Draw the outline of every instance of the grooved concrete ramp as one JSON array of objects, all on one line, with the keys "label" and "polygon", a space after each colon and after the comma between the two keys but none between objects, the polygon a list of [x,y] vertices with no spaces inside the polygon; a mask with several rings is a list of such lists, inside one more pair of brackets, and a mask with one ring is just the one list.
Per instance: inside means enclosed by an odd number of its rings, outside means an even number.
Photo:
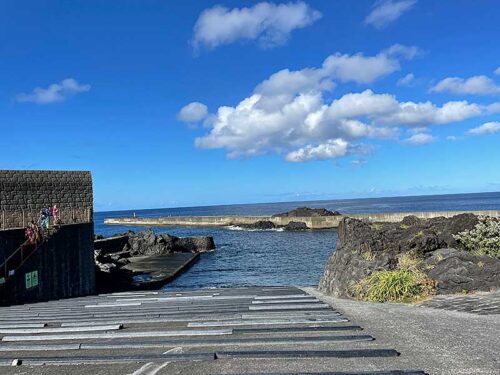
[{"label": "grooved concrete ramp", "polygon": [[[406,355],[393,346],[378,343],[377,338],[334,308],[302,290],[291,287],[252,287],[232,289],[206,289],[172,292],[131,292],[103,295],[4,308],[0,310],[0,373],[33,374],[184,374],[334,374],[387,375],[392,374],[423,375],[424,370],[402,367],[400,359]],[[11,367],[12,359],[22,360],[22,366]]]}]

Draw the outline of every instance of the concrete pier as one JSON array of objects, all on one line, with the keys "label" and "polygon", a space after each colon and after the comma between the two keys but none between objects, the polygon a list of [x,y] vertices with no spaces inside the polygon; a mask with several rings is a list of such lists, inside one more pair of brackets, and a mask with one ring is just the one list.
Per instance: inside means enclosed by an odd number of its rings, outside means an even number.
[{"label": "concrete pier", "polygon": [[[292,221],[301,222],[305,222],[309,229],[324,229],[337,228],[344,215],[337,216],[305,217],[283,217],[261,216],[175,216],[148,218],[134,217],[136,218],[109,218],[104,220],[105,224],[114,225],[149,226],[181,226],[204,227],[231,226],[236,226],[244,224],[253,224],[259,221],[265,220],[270,221],[279,226],[283,226],[288,224]],[[413,215],[423,219],[438,217],[450,217],[464,213],[470,213],[485,216],[500,217],[500,211],[494,210],[488,211],[446,211],[424,212],[406,212],[384,213],[360,214],[348,214],[349,217],[377,222],[397,222],[402,220],[406,216]]]}]

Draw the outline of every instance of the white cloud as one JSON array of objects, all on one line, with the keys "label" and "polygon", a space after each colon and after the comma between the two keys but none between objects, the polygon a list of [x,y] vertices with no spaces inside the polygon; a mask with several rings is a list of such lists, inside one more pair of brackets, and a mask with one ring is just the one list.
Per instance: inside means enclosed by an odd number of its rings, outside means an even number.
[{"label": "white cloud", "polygon": [[449,77],[442,80],[429,90],[432,92],[447,92],[455,94],[475,94],[479,95],[496,94],[500,93],[500,87],[493,80],[483,75],[475,76],[465,79],[457,77]]},{"label": "white cloud", "polygon": [[61,102],[78,93],[90,91],[91,87],[89,84],[79,84],[74,78],[67,78],[58,83],[52,84],[46,88],[36,87],[30,94],[22,93],[17,95],[15,99],[19,102],[31,102],[41,104],[48,104],[57,102]]},{"label": "white cloud", "polygon": [[349,143],[344,140],[339,138],[339,139],[328,140],[326,143],[320,144],[316,146],[308,145],[307,146],[291,152],[286,155],[286,160],[292,162],[301,162],[315,160],[323,160],[335,158],[340,157],[347,155],[348,151]]},{"label": "white cloud", "polygon": [[415,78],[414,74],[410,73],[406,75],[398,80],[397,83],[398,86],[410,86],[414,83],[415,79]]},{"label": "white cloud", "polygon": [[[394,95],[374,92],[370,89],[342,95],[333,100],[324,98],[330,96],[337,83],[347,80],[362,84],[384,76],[388,71],[399,68],[399,60],[387,57],[384,51],[376,56],[350,55],[331,55],[319,68],[308,68],[296,71],[285,69],[274,74],[256,86],[253,92],[234,106],[220,106],[216,113],[208,115],[204,122],[209,129],[207,133],[194,141],[198,148],[221,148],[227,150],[229,157],[249,156],[273,152],[283,155],[290,161],[302,161],[365,154],[367,149],[358,142],[373,139],[399,139],[400,127],[415,128],[407,142],[413,143],[430,139],[426,129],[431,126],[452,123],[491,113],[496,109],[491,105],[480,105],[463,101],[452,101],[439,105],[429,102],[398,101]],[[390,61],[391,69],[372,69],[381,63],[375,58],[382,55]],[[366,67],[360,73],[350,65]],[[366,71],[374,72],[367,77]]]},{"label": "white cloud", "polygon": [[494,74],[499,75],[500,75],[500,65],[494,72]]},{"label": "white cloud", "polygon": [[389,24],[393,22],[403,15],[404,13],[408,11],[416,4],[417,0],[380,0],[376,1],[371,12],[365,19],[365,23],[373,26],[378,29],[384,28]]},{"label": "white cloud", "polygon": [[371,90],[366,90],[360,93],[355,93],[347,94],[332,103],[328,108],[327,114],[332,118],[341,118],[366,117],[371,120],[371,125],[384,125],[397,126],[401,125],[422,126],[451,123],[463,120],[480,115],[483,110],[479,105],[474,104],[470,104],[466,101],[456,102],[447,102],[443,106],[439,107],[430,102],[398,102],[394,95],[386,94],[376,94]]},{"label": "white cloud", "polygon": [[500,122],[488,122],[478,127],[470,129],[467,134],[476,135],[483,135],[500,133]]},{"label": "white cloud", "polygon": [[257,40],[262,47],[274,47],[285,43],[293,30],[303,28],[310,25],[322,17],[321,13],[313,9],[303,2],[299,1],[294,3],[277,4],[266,2],[262,2],[250,7],[237,8],[229,9],[221,6],[217,6],[204,10],[199,17],[194,27],[193,46],[197,49],[201,47],[206,47],[212,49],[225,44],[229,44],[241,40]]},{"label": "white cloud", "polygon": [[417,133],[406,139],[403,141],[406,143],[414,145],[422,145],[431,143],[436,141],[438,139],[437,138],[429,134],[425,133]]},{"label": "white cloud", "polygon": [[192,102],[183,107],[177,114],[177,118],[181,121],[189,123],[193,123],[203,121],[208,115],[208,108],[206,105],[199,102]]}]

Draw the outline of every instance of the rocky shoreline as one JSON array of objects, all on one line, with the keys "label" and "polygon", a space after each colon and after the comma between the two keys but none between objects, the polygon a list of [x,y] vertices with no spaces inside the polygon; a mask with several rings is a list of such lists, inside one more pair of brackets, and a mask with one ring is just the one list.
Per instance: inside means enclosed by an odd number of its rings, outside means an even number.
[{"label": "rocky shoreline", "polygon": [[464,244],[457,240],[457,235],[476,229],[481,219],[473,214],[463,214],[448,218],[441,217],[424,220],[409,216],[399,223],[375,223],[345,217],[338,228],[339,238],[336,250],[328,260],[319,285],[319,290],[334,297],[354,298],[358,297],[357,288],[364,280],[379,272],[394,271],[401,269],[400,264],[402,257],[414,259],[413,267],[433,284],[433,293],[438,294],[467,293],[477,291],[488,291],[500,288],[500,260],[494,257],[476,254],[465,249]]},{"label": "rocky shoreline", "polygon": [[[214,250],[216,246],[212,236],[185,237],[178,237],[167,234],[156,234],[149,229],[137,233],[130,231],[126,233],[115,235],[109,238],[97,238],[94,242],[94,255],[96,266],[96,281],[98,292],[107,292],[124,291],[138,288],[137,279],[141,279],[140,288],[145,289],[157,287],[160,281],[169,279],[169,274],[162,278],[152,278],[151,275],[156,273],[173,261],[177,262],[177,258],[188,259],[193,259],[197,257],[177,257],[173,255],[185,253],[198,254]],[[149,260],[150,270],[144,269],[144,264]]]}]

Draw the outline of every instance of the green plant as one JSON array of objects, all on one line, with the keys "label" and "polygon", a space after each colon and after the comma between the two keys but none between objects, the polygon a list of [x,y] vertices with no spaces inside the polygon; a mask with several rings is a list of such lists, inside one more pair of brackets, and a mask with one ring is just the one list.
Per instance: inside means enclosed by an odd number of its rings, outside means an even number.
[{"label": "green plant", "polygon": [[401,224],[400,227],[402,229],[406,230],[406,229],[410,228],[410,226],[405,224]]},{"label": "green plant", "polygon": [[500,221],[491,217],[483,217],[477,225],[471,230],[467,230],[454,235],[453,238],[459,242],[464,248],[466,250],[476,255],[484,255],[500,259]]},{"label": "green plant", "polygon": [[398,268],[394,270],[388,270],[378,271],[363,279],[356,285],[355,292],[356,297],[363,300],[382,302],[392,301],[397,302],[408,302],[423,298],[434,293],[435,287],[435,282],[430,279],[421,271],[418,268],[420,260],[412,254],[404,254],[399,257]]}]

